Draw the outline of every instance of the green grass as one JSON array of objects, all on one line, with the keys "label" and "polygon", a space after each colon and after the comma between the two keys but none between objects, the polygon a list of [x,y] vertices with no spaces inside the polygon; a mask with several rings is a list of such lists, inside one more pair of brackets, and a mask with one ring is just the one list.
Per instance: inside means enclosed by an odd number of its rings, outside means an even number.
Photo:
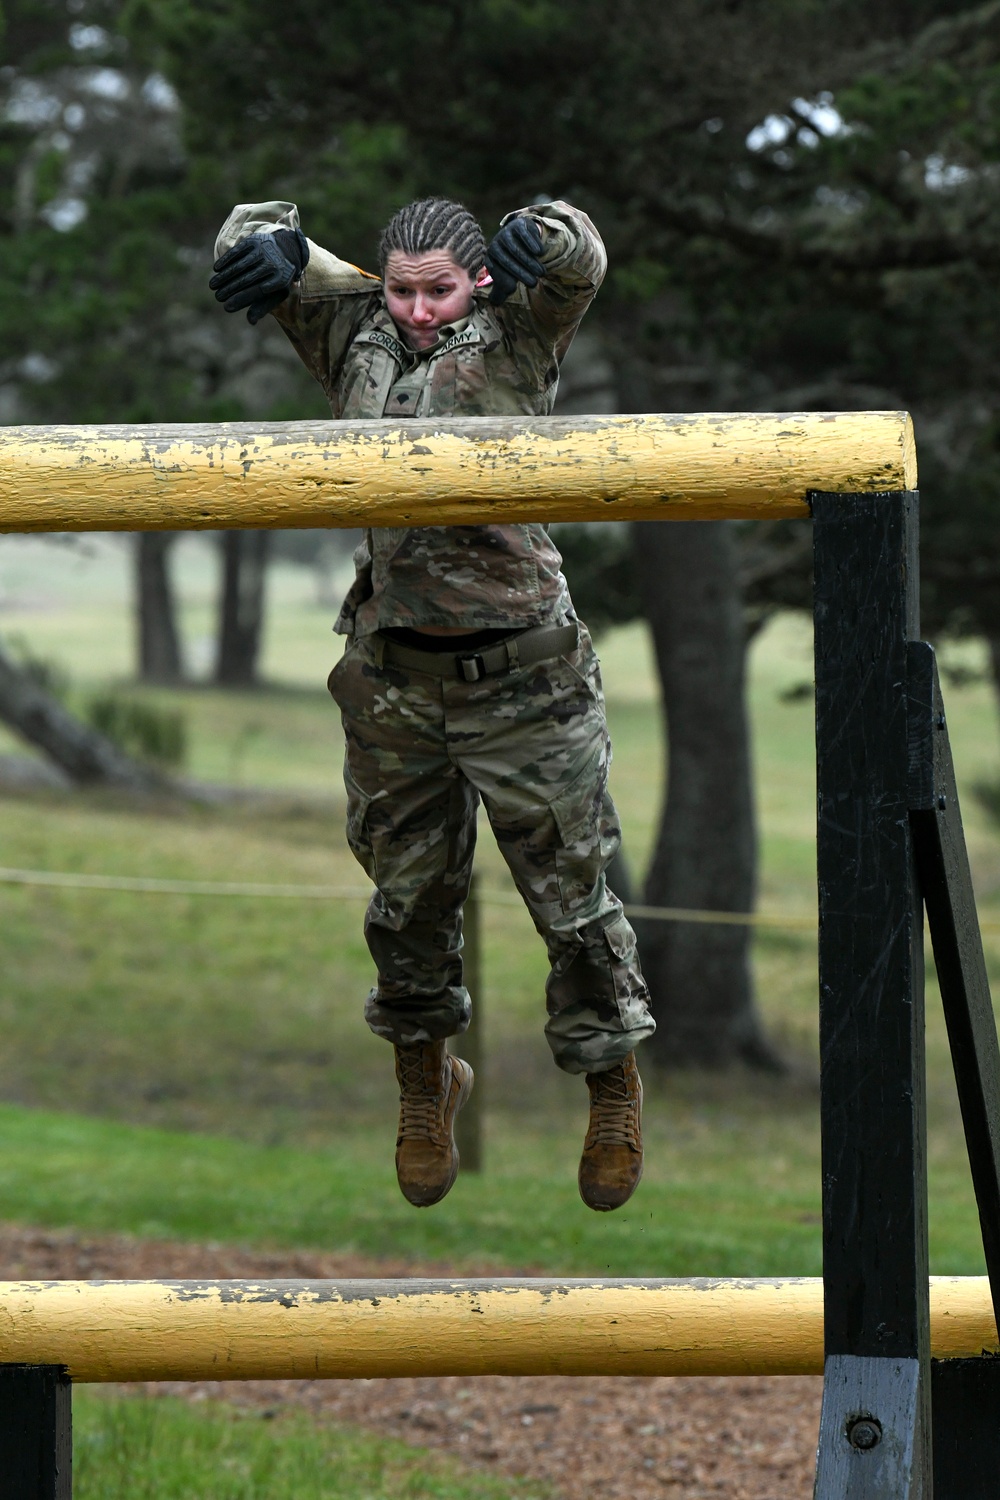
[{"label": "green grass", "polygon": [[[594,1215],[580,1203],[574,1176],[583,1120],[541,1132],[514,1128],[502,1117],[491,1120],[489,1171],[463,1175],[446,1201],[429,1211],[414,1211],[398,1194],[391,1165],[392,1120],[383,1121],[379,1136],[349,1134],[338,1147],[315,1151],[118,1124],[85,1116],[0,1107],[0,1198],[4,1217],[33,1224],[262,1247],[301,1247],[443,1263],[453,1268],[563,1275],[674,1276],[810,1275],[820,1273],[819,1212],[815,1132],[804,1133],[806,1109],[774,1109],[716,1084],[718,1098],[652,1098],[646,1176],[630,1205],[612,1216]],[[950,1133],[940,1132],[932,1149],[932,1266],[937,1272],[981,1273],[982,1257],[967,1172]]]},{"label": "green grass", "polygon": [[[486,1102],[487,1170],[481,1180],[467,1174],[440,1208],[417,1214],[400,1200],[390,1172],[396,1096],[389,1049],[369,1035],[359,1012],[372,975],[361,933],[362,902],[239,901],[0,887],[0,1217],[258,1244],[309,1245],[477,1265],[620,1274],[779,1274],[819,1269],[815,939],[808,932],[762,929],[754,945],[761,1015],[795,1066],[783,1082],[741,1073],[648,1080],[646,1179],[629,1210],[603,1219],[582,1209],[573,1182],[586,1108],[583,1084],[554,1070],[541,1033],[545,955],[522,909],[485,905],[484,1069],[477,1089]],[[265,667],[277,683],[261,692],[224,694],[204,686],[150,697],[184,707],[195,775],[272,787],[282,796],[270,807],[142,811],[96,796],[8,797],[0,806],[0,865],[203,879],[365,885],[343,844],[339,723],[321,683],[337,649],[308,573],[286,567],[274,571]],[[754,647],[751,677],[764,908],[804,915],[815,909],[812,701],[785,692],[811,674],[809,630],[803,621],[787,616],[764,631]],[[79,694],[127,677],[131,652],[125,547],[97,538],[94,560],[35,541],[0,542],[2,625],[66,666]],[[613,782],[633,867],[641,872],[654,839],[664,752],[647,635],[634,626],[600,643],[615,747]],[[978,1271],[982,1255],[943,1029],[931,984],[928,1033],[933,1262],[939,1271]],[[984,682],[947,693],[975,874],[984,917],[1000,917],[1000,837],[968,787],[996,777],[998,741],[994,703]],[[212,552],[196,537],[180,543],[184,625],[190,648],[204,642],[214,581]],[[509,880],[487,830],[477,860],[486,890],[510,891]],[[989,938],[989,966],[1000,976],[1000,942]],[[974,646],[954,654],[975,664]]]},{"label": "green grass", "polygon": [[[763,1089],[753,1078],[649,1080],[647,1177],[631,1209],[607,1218],[587,1212],[576,1195],[575,1170],[585,1118],[585,1088],[553,1068],[540,1028],[544,956],[521,909],[488,905],[485,913],[486,1175],[464,1177],[444,1205],[418,1214],[401,1200],[391,1174],[396,1091],[389,1047],[370,1036],[359,1012],[370,974],[360,931],[361,903],[234,901],[1,887],[0,1098],[54,1113],[8,1112],[0,1158],[0,1214],[29,1221],[195,1238],[354,1248],[369,1253],[577,1273],[653,1274],[802,1273],[818,1268],[816,1094],[808,1083],[808,1007],[793,1008],[810,946],[800,938],[761,946],[770,973],[782,976],[783,1038],[802,1053],[805,1079]],[[0,847],[3,864],[210,878],[357,881],[346,854],[331,852],[333,825],[274,816],[260,823],[206,815],[155,818],[78,799],[6,803]],[[138,1124],[168,1127],[174,1134],[136,1131]],[[749,1135],[753,1154],[736,1169]]]},{"label": "green grass", "polygon": [[551,1491],[539,1483],[468,1471],[451,1459],[363,1433],[314,1422],[298,1414],[267,1409],[245,1414],[213,1402],[195,1409],[173,1397],[153,1402],[83,1390],[74,1397],[74,1494],[78,1500],[541,1500]]},{"label": "green grass", "polygon": [[746,1117],[708,1121],[696,1109],[673,1134],[654,1123],[647,1176],[630,1205],[614,1215],[595,1215],[580,1203],[574,1180],[580,1133],[563,1128],[538,1138],[501,1128],[491,1133],[491,1169],[485,1174],[464,1174],[446,1201],[429,1211],[413,1211],[399,1195],[391,1166],[393,1122],[386,1120],[379,1140],[350,1141],[326,1152],[274,1147],[6,1106],[0,1109],[0,1195],[4,1216],[28,1223],[191,1240],[322,1249],[445,1263],[450,1267],[576,1275],[745,1275],[818,1274],[819,1267],[818,1204],[808,1152],[794,1159],[787,1153],[787,1126],[760,1119],[753,1159],[739,1178],[731,1170],[737,1135],[746,1129]]},{"label": "green grass", "polygon": [[[484,1065],[476,1089],[485,1102],[487,1171],[463,1175],[442,1205],[416,1212],[401,1199],[391,1170],[396,1096],[389,1049],[368,1034],[359,1009],[372,976],[361,932],[362,902],[233,900],[0,887],[0,1217],[29,1224],[271,1248],[313,1248],[481,1271],[643,1276],[819,1274],[820,1263],[815,941],[808,931],[761,929],[754,946],[760,1013],[794,1067],[783,1081],[742,1073],[646,1078],[647,1173],[631,1204],[615,1215],[595,1215],[581,1205],[574,1182],[587,1102],[581,1081],[554,1071],[541,1032],[545,957],[523,910],[487,901],[484,910]],[[340,648],[308,572],[281,566],[272,572],[264,690],[227,694],[206,686],[136,694],[186,715],[192,775],[279,792],[270,806],[140,810],[97,795],[8,797],[0,801],[0,864],[53,870],[364,887],[343,843],[340,726],[322,683]],[[75,1396],[75,1493],[83,1500],[169,1500],[174,1495],[229,1500],[541,1497],[542,1488],[476,1472],[410,1448],[281,1413],[269,1422],[211,1403],[151,1402],[83,1390]],[[0,624],[67,671],[76,700],[129,679],[132,652],[127,547],[120,539],[92,539],[92,556],[27,539],[0,540]],[[751,681],[764,907],[797,915],[815,911],[812,700],[786,693],[811,675],[809,630],[802,620],[781,618],[754,645]],[[647,635],[635,626],[600,643],[615,750],[613,782],[633,871],[641,873],[656,833],[664,744]],[[931,1266],[937,1272],[981,1273],[984,1259],[934,983],[928,986]],[[946,693],[982,914],[1000,919],[1000,835],[970,787],[997,781],[998,741],[994,702],[983,682]],[[188,661],[206,672],[216,560],[204,539],[184,538],[177,551]],[[477,862],[487,893],[511,887],[487,832]],[[1000,980],[1000,940],[988,938],[988,964]],[[976,668],[976,647],[961,647],[955,660]],[[0,731],[0,754],[24,750]]]}]

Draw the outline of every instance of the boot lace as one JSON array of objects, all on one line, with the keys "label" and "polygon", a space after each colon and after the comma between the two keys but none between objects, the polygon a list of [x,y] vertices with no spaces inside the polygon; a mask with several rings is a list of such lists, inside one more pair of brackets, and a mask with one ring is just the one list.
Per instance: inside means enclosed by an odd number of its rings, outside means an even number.
[{"label": "boot lace", "polygon": [[428,1090],[422,1061],[419,1054],[409,1056],[400,1051],[400,1106],[399,1138],[433,1138],[439,1133],[441,1126],[442,1093]]},{"label": "boot lace", "polygon": [[630,1092],[624,1069],[619,1067],[596,1075],[591,1098],[590,1127],[588,1132],[587,1147],[604,1146],[624,1146],[637,1148],[637,1099]]}]

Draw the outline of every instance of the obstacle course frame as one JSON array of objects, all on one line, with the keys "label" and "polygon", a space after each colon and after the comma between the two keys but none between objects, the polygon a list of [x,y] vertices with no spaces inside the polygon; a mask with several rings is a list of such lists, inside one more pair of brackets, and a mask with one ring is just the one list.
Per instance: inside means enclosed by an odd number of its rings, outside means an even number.
[{"label": "obstacle course frame", "polygon": [[[996,1334],[1000,1286],[1000,1060],[933,650],[919,638],[916,470],[911,427],[906,413],[809,413],[567,419],[452,419],[440,422],[272,424],[267,428],[6,429],[0,444],[0,530],[475,524],[528,520],[697,519],[811,515],[814,523],[825,1376],[816,1485],[821,1500],[987,1500],[1000,1473],[1000,1371]],[[977,1282],[976,1318],[957,1342],[932,1338],[928,1273],[922,912],[927,908],[983,1234],[990,1294]],[[94,1297],[88,1283],[0,1286],[0,1472],[20,1475],[10,1500],[68,1500],[70,1317],[65,1299]],[[553,1308],[584,1288],[591,1301],[568,1344],[602,1318],[604,1348],[575,1372],[666,1373],[675,1344],[662,1303],[681,1283],[514,1283],[498,1297],[496,1346],[479,1345],[479,1374],[513,1367],[505,1309],[526,1313],[543,1360],[564,1347]],[[98,1336],[107,1352],[123,1342],[125,1307],[165,1298],[161,1330],[197,1305],[241,1315],[282,1304],[278,1286],[259,1299],[228,1284],[109,1284]],[[438,1319],[487,1293],[472,1283],[438,1283],[400,1295],[374,1281],[351,1293],[374,1312],[377,1343],[405,1326],[398,1309],[425,1295],[420,1339],[427,1348]],[[790,1325],[818,1286],[794,1282],[744,1284],[743,1297],[776,1298]],[[607,1319],[613,1299],[639,1299],[638,1348]],[[695,1295],[716,1310],[733,1285],[697,1283]],[[481,1306],[463,1327],[474,1344],[485,1322]],[[43,1339],[38,1310],[64,1303]],[[746,1348],[766,1337],[751,1317]],[[371,1362],[348,1373],[393,1373]],[[286,1291],[285,1311],[310,1298]],[[345,1300],[328,1287],[327,1304]]]}]

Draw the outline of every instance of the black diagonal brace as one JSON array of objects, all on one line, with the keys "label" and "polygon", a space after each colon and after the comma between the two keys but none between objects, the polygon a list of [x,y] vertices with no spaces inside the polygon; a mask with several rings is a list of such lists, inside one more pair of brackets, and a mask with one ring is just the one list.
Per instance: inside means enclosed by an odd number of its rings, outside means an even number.
[{"label": "black diagonal brace", "polygon": [[915,641],[908,645],[908,733],[910,818],[918,879],[926,910],[950,1043],[995,1312],[1000,1327],[1000,1053],[955,780],[945,714],[933,649],[927,642]]}]

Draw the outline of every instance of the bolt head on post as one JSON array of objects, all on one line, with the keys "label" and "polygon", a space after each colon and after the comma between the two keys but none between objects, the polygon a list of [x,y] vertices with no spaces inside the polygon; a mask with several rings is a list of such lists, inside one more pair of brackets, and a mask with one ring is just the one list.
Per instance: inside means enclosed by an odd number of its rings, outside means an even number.
[{"label": "bolt head on post", "polygon": [[853,1448],[859,1451],[866,1452],[875,1448],[881,1440],[882,1436],[881,1424],[874,1417],[864,1416],[852,1420],[848,1425],[847,1434],[848,1441]]}]

